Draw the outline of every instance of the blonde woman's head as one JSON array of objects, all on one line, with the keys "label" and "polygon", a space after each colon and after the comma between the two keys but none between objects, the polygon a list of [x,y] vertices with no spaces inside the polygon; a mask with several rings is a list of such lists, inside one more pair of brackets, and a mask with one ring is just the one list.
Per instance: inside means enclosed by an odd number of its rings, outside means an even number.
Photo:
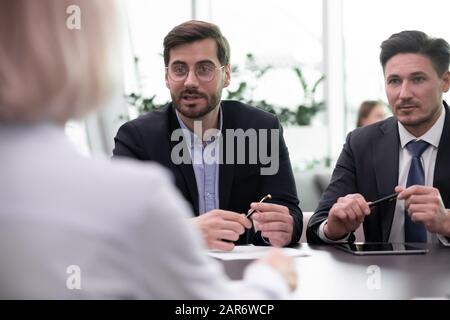
[{"label": "blonde woman's head", "polygon": [[110,36],[115,34],[114,2],[109,0],[0,0],[0,122],[26,122],[49,121],[63,123],[69,119],[81,116],[94,107],[100,104],[111,92],[116,80],[110,53],[113,48]]}]

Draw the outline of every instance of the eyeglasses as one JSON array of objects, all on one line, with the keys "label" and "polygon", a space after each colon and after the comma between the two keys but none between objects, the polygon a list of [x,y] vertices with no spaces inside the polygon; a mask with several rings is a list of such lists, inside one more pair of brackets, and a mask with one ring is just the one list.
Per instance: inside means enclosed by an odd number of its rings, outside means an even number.
[{"label": "eyeglasses", "polygon": [[[216,67],[213,63],[209,62],[203,62],[195,65],[195,74],[198,80],[202,82],[209,82],[213,80],[216,74],[216,71],[221,69],[225,67],[225,66]],[[190,71],[187,65],[183,63],[175,63],[166,68],[168,73],[169,78],[173,81],[178,82],[184,81],[187,77]]]}]

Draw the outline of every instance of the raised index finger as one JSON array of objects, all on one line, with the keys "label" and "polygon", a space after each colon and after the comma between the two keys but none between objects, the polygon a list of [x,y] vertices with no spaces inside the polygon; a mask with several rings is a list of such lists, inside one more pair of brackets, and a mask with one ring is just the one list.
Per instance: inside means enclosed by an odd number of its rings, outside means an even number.
[{"label": "raised index finger", "polygon": [[417,185],[413,185],[400,192],[398,198],[403,200],[404,199],[408,199],[410,196],[415,195],[423,195],[431,193],[433,190],[433,188],[432,187]]},{"label": "raised index finger", "polygon": [[222,218],[226,220],[233,221],[237,222],[241,224],[246,228],[251,228],[252,224],[250,220],[245,217],[245,215],[239,214],[235,212],[232,211],[220,210],[220,214]]},{"label": "raised index finger", "polygon": [[292,223],[292,219],[293,219],[291,215],[280,212],[269,211],[265,211],[263,212],[256,212],[254,215],[254,219],[264,223],[269,222],[279,222]]},{"label": "raised index finger", "polygon": [[289,211],[287,207],[282,205],[270,203],[259,203],[255,202],[251,204],[251,208],[258,211],[263,212],[267,211],[284,213],[289,214]]}]

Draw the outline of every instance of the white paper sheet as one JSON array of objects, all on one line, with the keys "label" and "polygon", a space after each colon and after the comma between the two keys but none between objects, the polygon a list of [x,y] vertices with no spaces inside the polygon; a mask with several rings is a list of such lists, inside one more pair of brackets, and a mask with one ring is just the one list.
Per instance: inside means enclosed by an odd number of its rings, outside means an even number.
[{"label": "white paper sheet", "polygon": [[[263,246],[246,245],[242,246],[237,246],[230,252],[218,250],[209,250],[208,253],[209,256],[222,260],[242,260],[257,259],[262,258],[267,255],[268,251],[273,247],[267,246]],[[301,252],[300,250],[292,248],[281,248],[281,249],[285,255],[294,257],[305,256],[309,256],[306,254]]]}]

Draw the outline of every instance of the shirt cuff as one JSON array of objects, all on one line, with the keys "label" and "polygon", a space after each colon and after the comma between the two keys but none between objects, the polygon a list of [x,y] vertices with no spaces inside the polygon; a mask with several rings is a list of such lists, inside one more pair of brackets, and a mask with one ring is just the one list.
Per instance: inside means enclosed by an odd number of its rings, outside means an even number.
[{"label": "shirt cuff", "polygon": [[450,237],[448,237],[441,235],[437,234],[437,236],[441,243],[446,246],[450,246]]},{"label": "shirt cuff", "polygon": [[350,235],[350,233],[345,236],[344,238],[337,240],[332,240],[326,237],[324,230],[324,227],[328,220],[329,219],[325,219],[320,225],[318,229],[318,234],[320,239],[325,242],[331,244],[344,243],[348,242],[348,239]]}]

